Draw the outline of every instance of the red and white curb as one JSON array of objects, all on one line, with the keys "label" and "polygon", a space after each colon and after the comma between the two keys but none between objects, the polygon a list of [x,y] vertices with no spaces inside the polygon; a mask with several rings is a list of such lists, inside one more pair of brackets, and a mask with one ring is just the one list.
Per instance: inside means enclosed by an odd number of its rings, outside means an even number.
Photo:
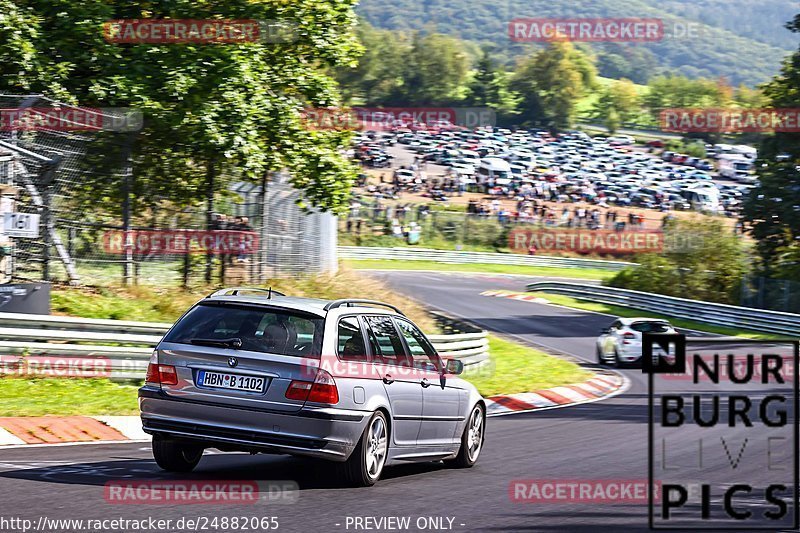
[{"label": "red and white curb", "polygon": [[[88,444],[141,441],[147,441],[151,438],[141,429],[141,419],[137,416],[46,416],[42,417],[0,417],[0,450],[20,446]],[[583,383],[559,386],[533,392],[494,396],[486,399],[487,415],[491,417],[580,404],[601,400],[620,393],[626,388],[627,381],[623,376],[614,374],[599,374]]]},{"label": "red and white curb", "polygon": [[595,375],[596,376],[582,383],[567,385],[531,392],[494,396],[486,399],[487,411],[487,416],[498,416],[592,402],[608,398],[623,391],[627,382],[623,376],[614,374]]},{"label": "red and white curb", "polygon": [[535,296],[530,294],[504,290],[489,290],[481,293],[481,296],[503,297],[516,300],[533,302],[536,303],[550,303],[547,299]]},{"label": "red and white curb", "polygon": [[23,445],[47,445],[73,443],[91,443],[150,440],[150,436],[143,432],[139,416],[41,416],[39,417],[0,417],[0,448]]}]

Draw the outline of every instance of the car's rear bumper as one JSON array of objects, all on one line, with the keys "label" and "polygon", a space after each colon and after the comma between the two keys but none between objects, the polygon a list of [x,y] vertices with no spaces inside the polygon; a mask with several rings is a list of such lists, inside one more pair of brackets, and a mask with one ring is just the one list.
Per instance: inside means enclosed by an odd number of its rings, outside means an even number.
[{"label": "car's rear bumper", "polygon": [[284,412],[240,407],[171,397],[159,389],[146,386],[139,389],[139,404],[144,432],[202,441],[210,447],[236,448],[269,453],[299,455],[341,461],[347,459],[357,444],[369,419],[366,412],[329,408],[304,408],[294,412]]},{"label": "car's rear bumper", "polygon": [[634,363],[640,361],[641,357],[642,357],[641,346],[635,346],[637,347],[624,348],[618,351],[618,357],[621,362],[626,363]]}]

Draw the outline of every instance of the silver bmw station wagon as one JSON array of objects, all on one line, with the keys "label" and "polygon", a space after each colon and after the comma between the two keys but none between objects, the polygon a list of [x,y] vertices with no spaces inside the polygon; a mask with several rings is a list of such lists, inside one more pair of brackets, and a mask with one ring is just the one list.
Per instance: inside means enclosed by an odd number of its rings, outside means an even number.
[{"label": "silver bmw station wagon", "polygon": [[440,460],[457,467],[471,467],[478,459],[484,441],[486,409],[482,397],[472,385],[457,377],[464,365],[457,359],[443,361],[423,333],[395,307],[380,302],[353,299],[332,301],[292,297],[258,289],[223,289],[196,303],[168,332],[153,352],[144,386],[138,391],[143,429],[153,436],[153,454],[158,465],[167,471],[189,472],[198,464],[205,448],[314,457],[337,461],[346,482],[363,486],[375,484],[387,464]]}]

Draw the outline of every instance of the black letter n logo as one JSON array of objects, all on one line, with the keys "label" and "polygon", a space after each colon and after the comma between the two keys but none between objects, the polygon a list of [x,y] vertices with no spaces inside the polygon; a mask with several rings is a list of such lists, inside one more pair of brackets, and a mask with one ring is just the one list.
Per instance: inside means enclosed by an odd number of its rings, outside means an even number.
[{"label": "black letter n logo", "polygon": [[686,372],[686,339],[684,334],[649,333],[644,332],[643,336],[642,349],[642,367],[644,373],[673,373],[682,374]]}]

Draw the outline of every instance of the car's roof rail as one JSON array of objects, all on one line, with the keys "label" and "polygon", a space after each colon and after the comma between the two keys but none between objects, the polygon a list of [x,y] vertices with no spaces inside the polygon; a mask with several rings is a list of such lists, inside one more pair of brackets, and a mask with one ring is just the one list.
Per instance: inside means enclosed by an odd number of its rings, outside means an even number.
[{"label": "car's roof rail", "polygon": [[401,315],[405,316],[405,314],[397,307],[391,304],[374,300],[364,299],[340,299],[329,302],[324,308],[325,312],[333,309],[343,307],[352,307],[357,305],[374,306],[380,306],[389,308]]},{"label": "car's roof rail", "polygon": [[276,291],[271,288],[267,289],[247,287],[230,287],[221,289],[207,296],[206,298],[210,298],[227,295],[237,296],[242,292],[250,292],[267,293],[268,299],[271,299],[272,296],[286,296],[283,293]]}]

